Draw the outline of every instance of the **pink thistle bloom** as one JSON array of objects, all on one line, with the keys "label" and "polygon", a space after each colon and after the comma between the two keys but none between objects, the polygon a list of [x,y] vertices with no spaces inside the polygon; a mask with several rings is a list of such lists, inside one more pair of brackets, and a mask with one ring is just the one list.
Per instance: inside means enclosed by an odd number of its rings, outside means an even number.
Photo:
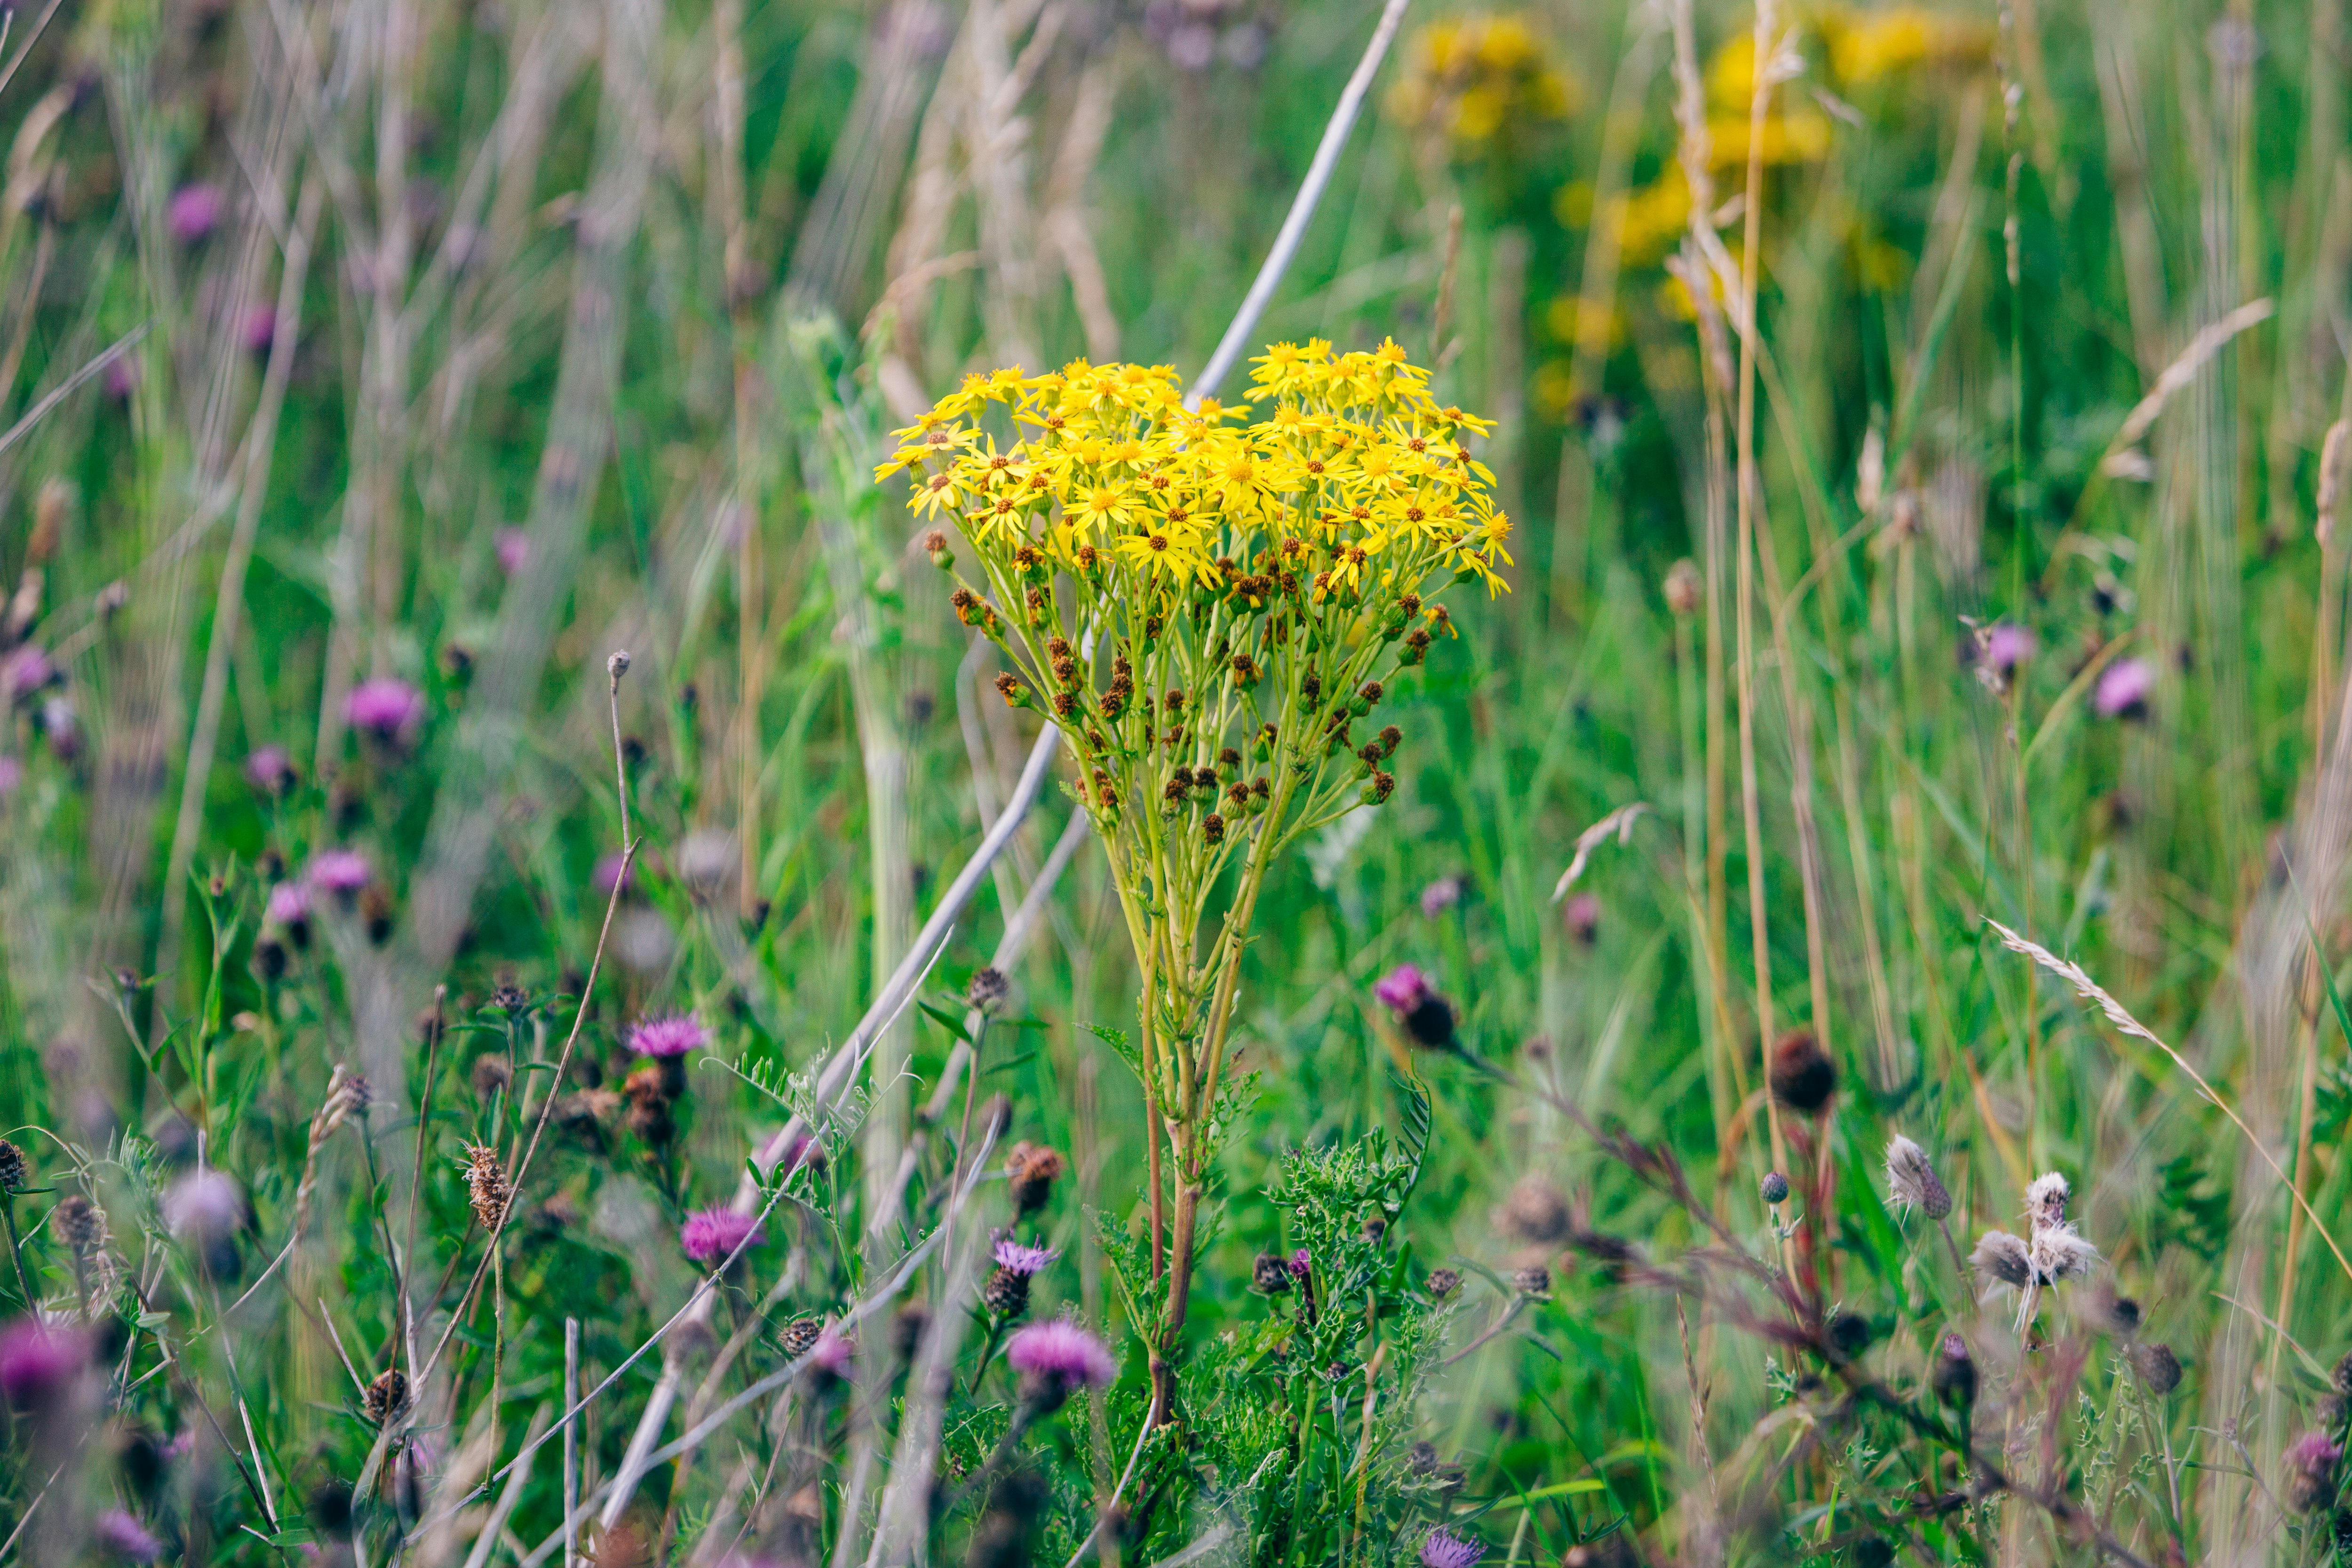
[{"label": "pink thistle bloom", "polygon": [[0,754],[0,800],[11,795],[20,787],[23,774],[22,764],[13,756]]},{"label": "pink thistle bloom", "polygon": [[856,1342],[841,1331],[839,1325],[828,1323],[823,1330],[809,1353],[810,1363],[823,1373],[845,1379],[849,1376],[856,1348]]},{"label": "pink thistle bloom", "polygon": [[236,1181],[215,1168],[204,1168],[183,1178],[165,1194],[161,1206],[167,1227],[174,1237],[204,1243],[215,1242],[236,1229],[245,1218],[245,1199]]},{"label": "pink thistle bloom", "polygon": [[247,755],[244,767],[244,776],[254,788],[266,794],[282,795],[289,791],[299,777],[284,746],[269,744],[257,748]]},{"label": "pink thistle bloom", "polygon": [[2137,719],[2145,717],[2156,682],[2156,670],[2148,661],[2137,658],[2120,659],[2102,673],[2094,690],[2093,706],[2098,716],[2110,719]]},{"label": "pink thistle bloom", "polygon": [[1057,1249],[1020,1245],[1008,1237],[998,1241],[992,1251],[997,1265],[1013,1273],[1026,1277],[1037,1275],[1061,1255]]},{"label": "pink thistle bloom", "polygon": [[0,1330],[0,1394],[10,1406],[21,1410],[37,1408],[57,1399],[82,1368],[87,1346],[82,1336],[69,1330],[53,1328],[32,1318],[19,1318]]},{"label": "pink thistle bloom", "polygon": [[120,1509],[110,1509],[98,1515],[93,1532],[107,1554],[120,1561],[133,1563],[151,1563],[158,1561],[163,1554],[163,1543],[131,1514]]},{"label": "pink thistle bloom", "polygon": [[502,571],[510,575],[520,570],[529,558],[529,534],[523,528],[508,526],[498,531],[495,542],[496,559]]},{"label": "pink thistle bloom", "polygon": [[1473,1539],[1464,1539],[1441,1529],[1432,1531],[1420,1548],[1419,1560],[1423,1568],[1470,1568],[1484,1553],[1484,1544]]},{"label": "pink thistle bloom", "polygon": [[709,1034],[691,1014],[645,1018],[633,1027],[626,1041],[629,1050],[640,1056],[665,1058],[680,1056],[708,1044]]},{"label": "pink thistle bloom", "polygon": [[166,226],[173,240],[183,246],[194,244],[210,233],[217,224],[224,204],[224,195],[219,186],[205,182],[183,186],[168,199],[165,215]]},{"label": "pink thistle bloom", "polygon": [[[605,855],[598,861],[593,873],[593,884],[596,891],[608,896],[614,890],[616,884],[625,891],[634,891],[638,879],[635,866],[622,853]],[[625,878],[623,872],[626,864]]]},{"label": "pink thistle bloom", "polygon": [[372,870],[365,857],[357,851],[344,848],[324,850],[312,858],[307,872],[309,885],[314,889],[345,897],[354,895],[372,880]]},{"label": "pink thistle bloom", "polygon": [[24,700],[50,683],[57,674],[55,668],[43,648],[29,643],[16,649],[0,661],[0,693],[12,700]]},{"label": "pink thistle bloom", "polygon": [[345,719],[352,727],[388,742],[404,739],[412,734],[425,713],[425,699],[415,688],[395,678],[375,678],[362,682],[352,690],[345,703]]},{"label": "pink thistle bloom", "polygon": [[1435,919],[1454,908],[1461,902],[1467,887],[1466,879],[1459,875],[1449,875],[1433,880],[1423,889],[1419,899],[1419,906],[1423,918]]},{"label": "pink thistle bloom", "polygon": [[1308,1248],[1299,1247],[1286,1261],[1286,1266],[1292,1278],[1298,1279],[1306,1279],[1311,1274],[1311,1255]]},{"label": "pink thistle bloom", "polygon": [[1412,963],[1404,963],[1396,967],[1376,983],[1373,989],[1376,999],[1400,1014],[1410,1013],[1432,994],[1425,975]]},{"label": "pink thistle bloom", "polygon": [[1024,1397],[1048,1410],[1057,1407],[1073,1393],[1084,1388],[1107,1386],[1117,1378],[1118,1363],[1101,1339],[1070,1320],[1058,1319],[1027,1325],[1013,1334],[1005,1352],[1009,1364],[1021,1374]]},{"label": "pink thistle bloom", "polygon": [[109,397],[119,402],[128,400],[136,388],[140,369],[138,358],[134,353],[126,351],[113,356],[106,364],[102,378],[104,391]]},{"label": "pink thistle bloom", "polygon": [[300,883],[282,882],[271,888],[264,915],[268,923],[280,927],[289,927],[307,919],[310,907],[309,889]]},{"label": "pink thistle bloom", "polygon": [[1598,897],[1591,892],[1577,893],[1566,900],[1562,907],[1562,922],[1569,933],[1580,942],[1588,945],[1595,942],[1603,909]]},{"label": "pink thistle bloom", "polygon": [[2335,1500],[2336,1474],[2343,1458],[2344,1448],[2321,1430],[2308,1430],[2289,1445],[2283,1456],[2287,1502],[2298,1512],[2315,1512]]},{"label": "pink thistle bloom", "polygon": [[2003,676],[2009,675],[2033,658],[2038,650],[2038,640],[2030,629],[2011,622],[2000,622],[1987,632],[1982,662],[1990,669]]},{"label": "pink thistle bloom", "polygon": [[679,1231],[681,1245],[688,1258],[706,1266],[719,1263],[735,1253],[740,1247],[761,1245],[765,1238],[755,1216],[718,1205],[690,1214]]},{"label": "pink thistle bloom", "polygon": [[277,312],[273,304],[257,303],[247,307],[238,322],[238,341],[248,353],[258,354],[267,353],[274,345],[277,324]]}]

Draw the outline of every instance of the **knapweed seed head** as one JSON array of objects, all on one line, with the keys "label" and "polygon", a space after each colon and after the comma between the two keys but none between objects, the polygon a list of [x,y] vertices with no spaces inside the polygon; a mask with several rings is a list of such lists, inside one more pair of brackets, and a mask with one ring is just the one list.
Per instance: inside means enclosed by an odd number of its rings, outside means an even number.
[{"label": "knapweed seed head", "polygon": [[992,965],[984,965],[973,973],[967,986],[966,1000],[969,1006],[985,1016],[992,1016],[1004,1005],[1011,994],[1010,982],[1003,973]]},{"label": "knapweed seed head", "polygon": [[1442,1302],[1449,1299],[1458,1291],[1462,1282],[1462,1276],[1459,1271],[1450,1268],[1440,1268],[1430,1270],[1424,1279],[1423,1287],[1425,1293],[1433,1300]]},{"label": "knapweed seed head", "polygon": [[1276,1253],[1260,1253],[1252,1263],[1252,1288],[1266,1295],[1286,1294],[1291,1288],[1292,1280],[1286,1258]]},{"label": "knapweed seed head", "polygon": [[1520,1179],[1492,1217],[1497,1228],[1513,1239],[1531,1247],[1558,1243],[1568,1236],[1572,1223],[1569,1205],[1557,1187],[1539,1175],[1530,1174]]},{"label": "knapweed seed head", "polygon": [[1009,1192],[1013,1200],[1016,1217],[1024,1218],[1043,1210],[1049,1202],[1055,1184],[1065,1173],[1067,1165],[1063,1155],[1054,1149],[1024,1142],[1016,1144],[1007,1156],[1006,1168]]},{"label": "knapweed seed head", "polygon": [[79,1264],[87,1264],[105,1247],[109,1234],[106,1213],[86,1196],[75,1193],[59,1199],[51,1215],[51,1230],[66,1246]]},{"label": "knapweed seed head", "polygon": [[1919,1210],[1932,1220],[1943,1220],[1952,1212],[1952,1198],[1931,1164],[1923,1148],[1914,1140],[1899,1134],[1891,1140],[1886,1150],[1886,1171],[1890,1197],[1900,1208]]},{"label": "knapweed seed head", "polygon": [[401,1413],[408,1403],[408,1381],[404,1373],[396,1366],[384,1371],[368,1384],[362,1393],[362,1411],[370,1421],[381,1426]]},{"label": "knapweed seed head", "polygon": [[760,1246],[766,1238],[756,1215],[720,1205],[696,1211],[688,1215],[680,1229],[680,1244],[688,1258],[708,1268],[726,1260],[742,1246]]},{"label": "knapweed seed head", "polygon": [[512,1194],[510,1184],[495,1151],[487,1145],[468,1145],[463,1169],[471,1207],[485,1233],[497,1232]]},{"label": "knapweed seed head", "polygon": [[781,1335],[782,1347],[787,1358],[795,1360],[808,1353],[816,1345],[824,1326],[820,1319],[811,1316],[794,1319],[785,1325]]},{"label": "knapweed seed head", "polygon": [[1759,1182],[1759,1197],[1769,1206],[1776,1206],[1788,1200],[1791,1189],[1785,1175],[1776,1170],[1766,1173]]},{"label": "knapweed seed head", "polygon": [[2144,1342],[2133,1346],[2128,1357],[2135,1371],[2150,1391],[2160,1396],[2168,1395],[2177,1389],[2182,1380],[2182,1366],[2177,1355],[2168,1344]]},{"label": "knapweed seed head", "polygon": [[1008,1363],[1019,1375],[1021,1398],[1042,1413],[1057,1408],[1073,1394],[1086,1388],[1108,1386],[1118,1375],[1118,1363],[1103,1342],[1089,1331],[1065,1318],[1028,1325],[1013,1333],[1005,1350]]},{"label": "knapweed seed head", "polygon": [[11,1141],[0,1138],[0,1195],[16,1193],[28,1184],[29,1165],[23,1150]]},{"label": "knapweed seed head", "polygon": [[1769,1069],[1769,1086],[1776,1100],[1785,1107],[1805,1113],[1818,1112],[1826,1105],[1836,1089],[1836,1068],[1811,1030],[1800,1027],[1786,1032],[1773,1045]]}]

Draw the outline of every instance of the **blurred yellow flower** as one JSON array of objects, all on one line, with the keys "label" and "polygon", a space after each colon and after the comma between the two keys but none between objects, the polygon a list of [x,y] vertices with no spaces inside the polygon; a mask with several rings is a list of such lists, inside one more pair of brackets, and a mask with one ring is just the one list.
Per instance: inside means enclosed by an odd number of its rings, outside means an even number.
[{"label": "blurred yellow flower", "polygon": [[1870,84],[1914,68],[1977,68],[1990,64],[1998,33],[1991,24],[1908,5],[1871,11],[1830,10],[1822,16],[1820,26],[1826,47],[1831,75],[1839,84],[1851,87]]},{"label": "blurred yellow flower", "polygon": [[1487,156],[1517,126],[1563,118],[1575,107],[1575,92],[1570,79],[1551,58],[1549,44],[1527,15],[1507,13],[1451,18],[1429,24],[1417,33],[1408,49],[1406,69],[1388,98],[1388,111],[1396,121],[1465,157]]}]

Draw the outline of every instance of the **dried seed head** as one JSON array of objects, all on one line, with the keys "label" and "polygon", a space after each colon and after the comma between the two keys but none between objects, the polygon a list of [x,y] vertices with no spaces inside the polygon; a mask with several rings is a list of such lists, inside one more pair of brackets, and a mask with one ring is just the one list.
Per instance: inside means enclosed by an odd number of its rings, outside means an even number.
[{"label": "dried seed head", "polygon": [[1886,1148],[1886,1171],[1890,1194],[1895,1203],[1906,1209],[1917,1208],[1932,1220],[1941,1220],[1950,1214],[1953,1205],[1949,1193],[1938,1177],[1920,1145],[1906,1136],[1896,1135]]},{"label": "dried seed head", "polygon": [[1447,1267],[1430,1270],[1424,1280],[1424,1291],[1434,1300],[1443,1301],[1453,1296],[1462,1284],[1462,1276],[1458,1271]]},{"label": "dried seed head", "polygon": [[795,1319],[786,1324],[782,1332],[782,1345],[787,1358],[796,1360],[808,1353],[815,1345],[823,1331],[822,1321],[817,1317],[810,1316]]},{"label": "dried seed head", "polygon": [[1687,619],[1696,613],[1700,603],[1702,585],[1698,571],[1694,563],[1685,558],[1675,562],[1667,574],[1664,584],[1664,596],[1671,613],[1678,618]]},{"label": "dried seed head", "polygon": [[1263,1294],[1275,1295],[1286,1294],[1292,1282],[1286,1259],[1278,1254],[1262,1252],[1254,1259],[1252,1270],[1252,1287]]},{"label": "dried seed head", "polygon": [[51,1214],[52,1231],[66,1244],[78,1262],[86,1263],[100,1250],[109,1237],[105,1213],[83,1194],[74,1194],[60,1199]]},{"label": "dried seed head", "polygon": [[2026,1213],[2032,1229],[2038,1230],[2065,1224],[2071,1187],[2062,1173],[2049,1172],[2035,1179],[2027,1190]]},{"label": "dried seed head", "polygon": [[0,1138],[0,1194],[13,1194],[27,1184],[28,1164],[23,1151],[12,1142]]},{"label": "dried seed head", "polygon": [[1548,1245],[1563,1240],[1571,1226],[1571,1217],[1566,1199],[1553,1185],[1539,1176],[1530,1174],[1517,1183],[1504,1204],[1494,1212],[1494,1222],[1497,1228],[1517,1241],[1530,1245]]},{"label": "dried seed head", "polygon": [[911,1363],[932,1321],[929,1310],[919,1302],[909,1302],[898,1310],[893,1318],[891,1328],[892,1349],[902,1363]]},{"label": "dried seed head", "polygon": [[362,1407],[367,1418],[380,1426],[395,1416],[406,1406],[408,1400],[408,1379],[396,1366],[382,1373],[366,1386],[362,1395]]},{"label": "dried seed head", "polygon": [[1785,1175],[1779,1172],[1773,1171],[1766,1173],[1759,1183],[1759,1196],[1768,1206],[1775,1206],[1788,1200],[1791,1189]]},{"label": "dried seed head", "polygon": [[1043,1209],[1050,1200],[1055,1184],[1066,1170],[1065,1158],[1055,1150],[1024,1142],[1015,1145],[1005,1162],[1009,1186],[1017,1217],[1025,1217]]},{"label": "dried seed head", "polygon": [[2008,1233],[1995,1230],[1984,1232],[1970,1257],[1970,1263],[1988,1282],[2021,1289],[2032,1281],[2033,1275],[2030,1247],[2024,1240]]},{"label": "dried seed head", "polygon": [[491,1051],[477,1058],[470,1070],[471,1085],[478,1097],[487,1101],[510,1087],[512,1075],[510,1065],[501,1055]]},{"label": "dried seed head", "polygon": [[2179,1385],[2182,1377],[2182,1367],[2176,1354],[2168,1345],[2158,1342],[2143,1342],[2133,1347],[2129,1358],[2135,1370],[2147,1386],[2159,1396],[2170,1394]]},{"label": "dried seed head", "polygon": [[1836,1068],[1810,1029],[1797,1028],[1785,1033],[1773,1046],[1769,1073],[1771,1092],[1780,1104],[1803,1113],[1819,1112],[1828,1102],[1836,1089]]},{"label": "dried seed head", "polygon": [[1516,1269],[1511,1276],[1511,1282],[1515,1290],[1522,1296],[1539,1299],[1549,1297],[1552,1282],[1549,1269],[1540,1265],[1531,1265]]},{"label": "dried seed head", "polygon": [[496,1232],[501,1222],[511,1195],[511,1187],[493,1149],[483,1145],[470,1145],[466,1152],[465,1176],[474,1214],[486,1232]]},{"label": "dried seed head", "polygon": [[1832,1316],[1826,1326],[1826,1334],[1829,1346],[1839,1361],[1851,1361],[1866,1350],[1874,1336],[1869,1321],[1859,1314],[1842,1310]]},{"label": "dried seed head", "polygon": [[1010,984],[1006,976],[992,964],[977,969],[972,974],[967,986],[967,1001],[969,1007],[992,1016],[1002,1007],[1010,995]]},{"label": "dried seed head", "polygon": [[2352,1399],[2352,1352],[2347,1352],[2333,1369],[2332,1384],[2336,1393]]}]

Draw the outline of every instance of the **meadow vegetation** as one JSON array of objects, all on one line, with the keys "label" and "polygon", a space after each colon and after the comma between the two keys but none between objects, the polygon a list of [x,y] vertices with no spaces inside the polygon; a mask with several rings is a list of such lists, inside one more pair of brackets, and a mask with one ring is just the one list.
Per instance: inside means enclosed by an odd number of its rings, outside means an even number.
[{"label": "meadow vegetation", "polygon": [[0,24],[0,1560],[480,1568],[1118,1565],[2352,1564],[2352,718],[2341,514],[2352,479],[2352,150],[2344,1],[1889,5],[1543,0],[1515,11],[1298,0],[30,0]]}]

